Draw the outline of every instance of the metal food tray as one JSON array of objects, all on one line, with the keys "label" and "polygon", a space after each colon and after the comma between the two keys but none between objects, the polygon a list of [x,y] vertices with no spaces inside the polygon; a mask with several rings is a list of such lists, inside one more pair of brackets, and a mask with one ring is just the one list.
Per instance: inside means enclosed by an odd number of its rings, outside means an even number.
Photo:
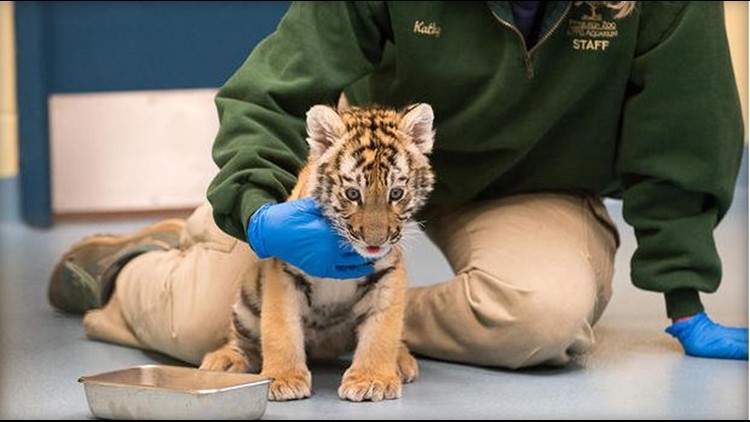
[{"label": "metal food tray", "polygon": [[193,368],[158,365],[146,365],[116,371],[81,377],[78,381],[84,384],[88,404],[95,417],[109,419],[259,419],[265,411],[270,380],[258,375],[203,371]]}]

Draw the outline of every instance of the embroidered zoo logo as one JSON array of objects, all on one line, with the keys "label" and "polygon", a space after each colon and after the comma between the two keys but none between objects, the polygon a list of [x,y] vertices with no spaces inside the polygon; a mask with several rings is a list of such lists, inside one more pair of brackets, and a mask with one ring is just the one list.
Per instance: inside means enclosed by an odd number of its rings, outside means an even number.
[{"label": "embroidered zoo logo", "polygon": [[568,25],[567,34],[572,40],[572,46],[574,50],[593,51],[604,51],[610,46],[610,39],[618,36],[618,31],[616,22],[612,20],[606,20],[599,9],[601,5],[596,2],[588,2],[578,1],[573,4],[577,7],[584,6],[587,8],[587,12],[577,18],[571,18]]},{"label": "embroidered zoo logo", "polygon": [[433,22],[427,23],[423,21],[418,20],[414,22],[413,32],[418,34],[430,36],[439,37],[441,32],[441,27],[436,24],[438,23]]}]

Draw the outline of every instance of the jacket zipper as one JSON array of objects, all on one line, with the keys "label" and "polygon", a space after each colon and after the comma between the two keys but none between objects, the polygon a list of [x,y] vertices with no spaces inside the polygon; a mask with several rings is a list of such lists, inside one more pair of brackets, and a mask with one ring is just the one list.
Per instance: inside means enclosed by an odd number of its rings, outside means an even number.
[{"label": "jacket zipper", "polygon": [[547,33],[544,34],[533,47],[529,51],[522,33],[512,24],[496,14],[494,11],[491,11],[494,17],[502,24],[517,34],[521,41],[523,50],[523,58],[526,70],[527,78],[532,79],[534,76],[534,72],[532,60],[532,56],[535,50],[536,50],[545,42],[546,42],[562,23],[567,16],[571,8],[571,2],[569,2],[565,10],[561,16]]}]

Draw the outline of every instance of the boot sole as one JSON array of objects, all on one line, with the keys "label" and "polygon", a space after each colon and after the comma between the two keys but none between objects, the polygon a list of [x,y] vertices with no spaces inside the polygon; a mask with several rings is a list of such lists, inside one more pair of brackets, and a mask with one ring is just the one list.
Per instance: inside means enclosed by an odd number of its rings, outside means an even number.
[{"label": "boot sole", "polygon": [[[128,235],[98,234],[86,237],[72,244],[57,262],[53,268],[52,274],[56,274],[61,271],[71,251],[92,244],[96,244],[104,246],[111,246],[128,243],[138,238],[147,236],[154,233],[169,231],[177,233],[181,233],[186,224],[184,220],[178,219],[167,219],[153,224],[137,232]],[[49,303],[57,310],[68,313],[75,313],[64,309],[53,300],[53,296],[52,281],[50,280],[47,293]]]}]

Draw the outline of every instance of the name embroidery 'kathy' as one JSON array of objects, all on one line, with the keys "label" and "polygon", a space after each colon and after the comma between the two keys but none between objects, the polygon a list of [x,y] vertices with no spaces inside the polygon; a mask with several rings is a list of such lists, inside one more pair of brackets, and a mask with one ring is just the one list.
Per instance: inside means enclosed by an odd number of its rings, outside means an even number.
[{"label": "name embroidery 'kathy'", "polygon": [[429,36],[439,37],[441,32],[441,27],[434,22],[426,23],[423,21],[417,20],[414,24],[413,32],[416,33]]}]

